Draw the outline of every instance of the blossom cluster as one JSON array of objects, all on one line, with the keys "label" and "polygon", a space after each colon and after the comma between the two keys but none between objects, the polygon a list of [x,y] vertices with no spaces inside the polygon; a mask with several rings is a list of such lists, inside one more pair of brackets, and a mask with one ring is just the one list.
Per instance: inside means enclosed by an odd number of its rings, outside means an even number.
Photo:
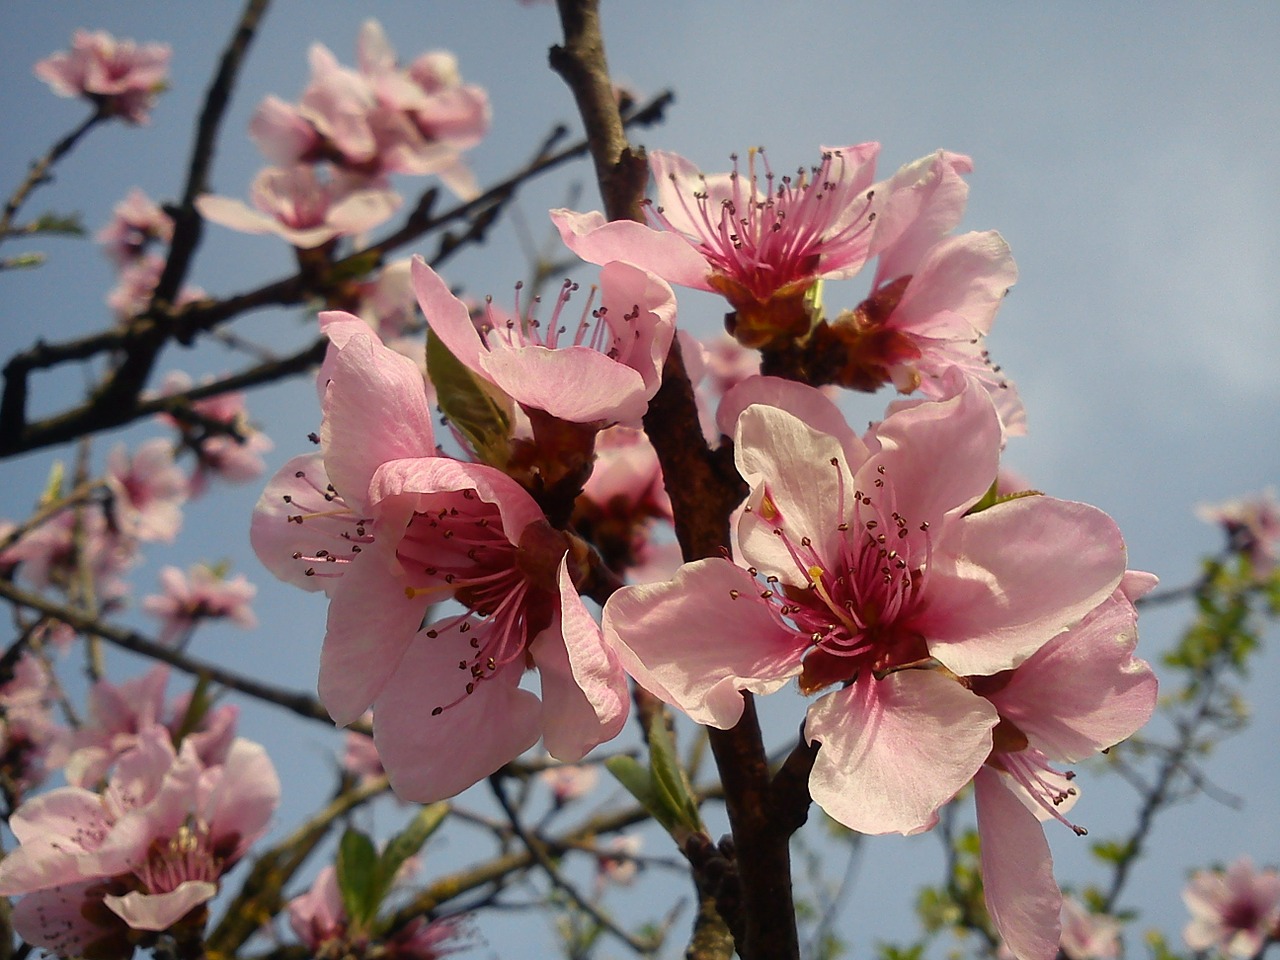
[{"label": "blossom cluster", "polygon": [[489,128],[489,103],[483,88],[462,83],[455,56],[445,51],[430,51],[402,67],[377,20],[366,21],[357,40],[357,69],[342,66],[330,50],[317,42],[310,50],[311,79],[297,104],[270,95],[260,104],[250,124],[250,134],[272,165],[259,172],[250,190],[252,208],[237,200],[208,194],[197,199],[197,207],[204,218],[242,232],[277,235],[303,251],[324,246],[341,237],[358,236],[389,219],[402,202],[387,180],[389,174],[434,175],[465,200],[478,195],[476,181],[460,155],[481,140]]},{"label": "blossom cluster", "polygon": [[[601,271],[579,312],[579,285],[566,281],[543,319],[541,304],[468,306],[419,258],[410,267],[413,291],[430,331],[426,368],[452,431],[437,437],[422,367],[391,349],[365,320],[339,310],[320,314],[331,347],[318,379],[323,412],[318,451],[290,460],[266,488],[253,518],[253,546],[280,578],[330,597],[319,683],[321,699],[340,726],[373,709],[374,745],[394,788],[403,798],[429,802],[455,794],[542,741],[552,757],[570,764],[618,733],[628,711],[627,677],[704,725],[732,728],[743,712],[745,693],[770,694],[793,682],[810,703],[803,736],[817,750],[808,785],[815,802],[844,825],[864,833],[920,833],[971,783],[977,800],[988,908],[1005,942],[1018,958],[1049,957],[1058,949],[1062,902],[1039,821],[1066,819],[1079,794],[1070,765],[1124,740],[1155,708],[1155,675],[1136,656],[1136,600],[1155,579],[1126,569],[1125,545],[1112,519],[1091,506],[998,487],[1002,447],[1025,426],[1020,402],[980,346],[1015,272],[1006,244],[993,232],[952,235],[964,207],[969,159],[942,150],[875,181],[876,144],[824,149],[814,170],[778,179],[754,150],[747,170],[708,178],[675,154],[652,154],[658,197],[650,226],[561,210],[551,214],[567,246]],[[729,440],[746,495],[735,526],[734,555],[678,565],[653,537],[672,517],[658,460],[642,426],[677,331],[673,283],[724,295],[733,341],[703,345],[681,330],[681,349],[698,391],[706,436]],[[828,394],[809,383],[872,389],[885,382],[923,397],[898,402],[859,436]],[[827,319],[816,292],[820,283],[850,277],[878,257],[870,292],[855,309]],[[634,585],[601,590],[600,568],[629,577]],[[829,360],[780,365],[817,344]],[[598,626],[581,597],[608,598]],[[789,375],[761,376],[751,352]],[[521,685],[528,670],[540,676],[540,697]]]}]

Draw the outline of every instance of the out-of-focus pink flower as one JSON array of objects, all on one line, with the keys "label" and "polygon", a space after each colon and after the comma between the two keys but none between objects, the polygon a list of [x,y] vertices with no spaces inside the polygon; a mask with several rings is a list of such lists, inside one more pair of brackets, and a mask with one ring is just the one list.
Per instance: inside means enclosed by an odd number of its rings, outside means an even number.
[{"label": "out-of-focus pink flower", "polygon": [[1120,921],[1109,915],[1090,912],[1073,897],[1064,896],[1062,903],[1060,948],[1069,960],[1116,960],[1121,954],[1120,934],[1122,927]]},{"label": "out-of-focus pink flower", "polygon": [[[205,420],[226,424],[239,436],[233,436],[210,429],[202,424],[187,422],[169,415],[161,415],[161,419],[179,429],[186,444],[196,451],[198,464],[188,483],[191,496],[198,496],[205,491],[210,475],[232,483],[246,482],[259,477],[266,467],[261,454],[273,449],[274,444],[264,433],[254,427],[249,419],[243,392],[227,392],[191,402],[191,409]],[[159,393],[164,396],[188,390],[193,386],[190,376],[180,371],[172,371],[164,379]]]},{"label": "out-of-focus pink flower", "polygon": [[903,403],[862,440],[852,433],[832,403],[816,390],[791,383],[793,409],[808,413],[805,419],[772,405],[750,404],[737,420],[734,448],[738,469],[752,489],[736,531],[741,567],[718,557],[684,565],[671,582],[621,588],[605,605],[604,630],[627,670],[641,685],[702,723],[730,729],[743,713],[742,691],[772,693],[797,675],[803,693],[839,686],[809,707],[804,736],[821,743],[809,782],[811,796],[828,814],[863,833],[912,833],[932,827],[937,809],[970,780],[990,754],[997,710],[955,678],[993,674],[1017,665],[1112,594],[1124,570],[1124,544],[1112,520],[1094,507],[1040,497],[1008,502],[968,515],[995,479],[1002,431],[989,397],[972,383],[946,401]]},{"label": "out-of-focus pink flower", "polygon": [[358,235],[386,221],[399,207],[402,199],[393,190],[371,183],[367,178],[336,172],[327,179],[319,177],[312,166],[297,165],[289,168],[266,168],[257,175],[251,188],[251,199],[256,210],[237,200],[213,195],[202,195],[195,200],[196,207],[205,219],[232,229],[253,234],[276,234],[301,250],[318,247],[338,237]]},{"label": "out-of-focus pink flower", "polygon": [[413,281],[420,305],[432,330],[464,366],[526,408],[541,410],[561,420],[586,424],[637,423],[661,383],[661,369],[675,332],[675,299],[670,287],[656,276],[624,262],[607,263],[600,274],[600,305],[593,309],[590,297],[578,322],[562,321],[561,314],[578,285],[566,281],[549,322],[523,316],[518,302],[513,317],[488,304],[478,329],[467,308],[421,258],[413,258]]},{"label": "out-of-focus pink flower", "polygon": [[280,783],[263,748],[243,740],[233,742],[224,765],[205,768],[189,742],[176,754],[168,731],[156,725],[140,733],[136,746],[121,757],[102,795],[77,787],[58,788],[26,802],[14,814],[9,824],[21,845],[0,862],[0,894],[24,896],[13,910],[13,927],[26,941],[63,955],[126,956],[129,951],[106,952],[131,930],[158,932],[170,929],[216,895],[220,876],[232,868],[265,829],[279,799]]},{"label": "out-of-focus pink flower", "polygon": [[610,569],[622,573],[638,566],[649,556],[650,537],[655,522],[671,519],[671,510],[656,452],[642,429],[619,425],[603,430],[597,437],[595,464],[574,507],[573,519],[574,529],[595,546]]},{"label": "out-of-focus pink flower", "polygon": [[109,456],[107,467],[107,481],[115,496],[114,504],[116,521],[124,532],[141,540],[172,542],[182,523],[182,506],[188,497],[189,485],[187,477],[174,461],[172,442],[157,438],[144,443],[131,458],[123,444],[114,448]]},{"label": "out-of-focus pink flower", "polygon": [[47,667],[37,658],[29,653],[23,653],[13,665],[11,676],[0,685],[0,776],[6,795],[18,801],[44,781],[50,768],[61,762],[66,731],[55,722],[52,712],[53,692]]},{"label": "out-of-focus pink flower", "polygon": [[[138,258],[123,266],[119,274],[117,284],[107,295],[106,302],[121,323],[128,321],[148,308],[164,269],[165,261],[159,254],[145,253]],[[203,299],[206,294],[199,287],[183,286],[175,303],[182,305]]]},{"label": "out-of-focus pink flower", "polygon": [[1149,575],[1129,574],[1121,588],[1077,625],[1056,636],[1011,671],[967,678],[970,689],[989,700],[999,713],[991,755],[975,780],[983,880],[988,910],[1005,943],[1018,960],[1051,960],[1058,950],[1062,898],[1052,874],[1052,859],[1039,822],[1053,818],[1084,834],[1064,817],[1079,796],[1072,772],[1056,769],[1054,762],[1077,763],[1127,738],[1150,718],[1156,703],[1157,681],[1148,664],[1132,655],[1137,640],[1136,613],[1131,600],[1155,583]]},{"label": "out-of-focus pink flower", "polygon": [[89,721],[71,736],[65,772],[68,784],[92,789],[105,779],[116,760],[137,745],[140,733],[156,725],[164,726],[175,739],[180,732],[193,746],[200,761],[207,767],[224,763],[235,734],[239,711],[235,705],[227,704],[208,708],[193,726],[189,719],[190,694],[181,695],[166,709],[165,694],[169,671],[166,665],[156,665],[145,674],[116,685],[104,679],[97,682],[89,693]]},{"label": "out-of-focus pink flower", "polygon": [[70,51],[55,53],[35,65],[33,72],[60,96],[83,96],[93,101],[106,115],[119,117],[134,124],[145,123],[156,95],[165,88],[171,51],[167,44],[151,43],[140,47],[131,40],[118,40],[104,31],[76,30]]},{"label": "out-of-focus pink flower", "polygon": [[[287,907],[291,929],[307,949],[319,956],[347,956],[369,946],[367,931],[350,931],[334,867],[326,866],[320,872],[308,891],[290,901]],[[421,918],[415,919],[383,942],[383,952],[378,954],[396,960],[436,960],[467,945],[458,938],[464,935],[464,917],[453,917],[429,922]]]},{"label": "out-of-focus pink flower", "polygon": [[1197,871],[1181,895],[1193,919],[1184,930],[1184,940],[1191,949],[1198,951],[1217,950],[1229,957],[1244,960],[1259,956],[1268,942],[1280,939],[1280,874],[1273,868],[1256,869],[1250,857],[1242,855],[1224,871]]},{"label": "out-of-focus pink flower", "polygon": [[638,869],[636,858],[642,846],[641,836],[630,834],[614,837],[597,852],[597,890],[601,891],[605,885],[628,886],[634,882]]},{"label": "out-of-focus pink flower", "polygon": [[138,260],[152,241],[167,243],[171,240],[173,229],[173,220],[140,189],[135,187],[129,193],[126,198],[114,207],[112,221],[98,233],[96,238],[110,258],[120,270]]},{"label": "out-of-focus pink flower", "polygon": [[544,769],[538,777],[551,789],[555,805],[559,807],[582,797],[595,788],[600,776],[598,766],[584,764],[561,764]]},{"label": "out-of-focus pink flower", "polygon": [[403,259],[385,265],[375,279],[361,285],[360,303],[357,314],[377,332],[385,343],[403,335],[412,328],[421,329],[421,321],[417,313],[417,301],[411,278],[410,259]]},{"label": "out-of-focus pink flower", "polygon": [[201,620],[228,619],[246,629],[256,626],[258,621],[248,606],[258,590],[242,574],[229,578],[203,564],[196,564],[185,574],[176,567],[167,566],[159,573],[163,592],[143,598],[143,609],[164,621],[159,640],[163,644],[171,644],[186,636]]},{"label": "out-of-focus pink flower", "polygon": [[418,175],[435,174],[456,194],[467,200],[479,194],[474,178],[459,154],[479,142],[488,130],[490,113],[487,95],[480,87],[462,84],[454,55],[443,51],[424,53],[406,68],[400,67],[380,25],[371,19],[363,25],[358,41],[359,71],[342,66],[329,49],[318,43],[310,49],[311,79],[296,107],[272,96],[263,101],[250,124],[251,136],[273,163],[286,164],[328,161],[356,174],[371,176],[399,173]]},{"label": "out-of-focus pink flower", "polygon": [[1266,578],[1277,565],[1277,548],[1280,543],[1280,503],[1273,488],[1268,488],[1258,494],[1239,498],[1215,505],[1203,504],[1197,506],[1196,513],[1200,519],[1221,525],[1228,535],[1230,549],[1247,557],[1258,579]]},{"label": "out-of-focus pink flower", "polygon": [[552,216],[567,246],[589,262],[630,261],[675,284],[722,293],[735,311],[730,330],[746,346],[757,347],[807,334],[813,320],[804,298],[817,279],[853,276],[862,267],[870,252],[873,203],[870,191],[880,144],[866,143],[852,146],[823,148],[820,162],[811,170],[776,178],[760,150],[752,148],[745,173],[736,166],[729,174],[703,175],[688,159],[660,150],[648,154],[659,198],[650,215],[662,232],[631,221],[606,222],[601,214],[554,210]]},{"label": "out-of-focus pink flower", "polygon": [[108,521],[100,504],[88,503],[82,507],[65,510],[24,535],[3,554],[6,564],[21,563],[20,575],[37,588],[55,587],[66,590],[86,569],[92,578],[100,601],[114,601],[127,595],[130,587],[121,575],[137,560],[136,541],[120,535]]},{"label": "out-of-focus pink flower", "polygon": [[[294,486],[280,476],[283,507],[260,504],[254,539],[255,549],[281,552],[265,561],[290,579],[332,570],[330,613],[319,681],[321,699],[339,725],[349,724],[373,704],[377,747],[397,794],[425,802],[453,795],[531,747],[541,735],[553,757],[574,762],[598,743],[615,735],[625,720],[628,698],[624,678],[573,584],[568,539],[551,527],[530,495],[506,475],[488,467],[437,456],[421,375],[414,364],[385,347],[359,318],[338,316],[325,327],[332,340],[322,430],[324,487],[312,480],[312,494],[330,505],[324,536],[292,549],[289,536],[308,527],[307,506],[292,514],[307,471],[295,469]],[[452,597],[468,610],[418,631],[430,604]],[[355,536],[332,564],[320,559],[321,541],[342,542],[344,533]],[[530,666],[541,671],[542,700],[518,686]],[[317,551],[303,571],[290,566],[289,556],[302,557],[302,549]]]},{"label": "out-of-focus pink flower", "polygon": [[[356,778],[359,783],[363,784],[386,774],[372,737],[350,729],[346,735],[341,764],[344,772]],[[373,715],[367,712],[362,719],[371,720]]]}]

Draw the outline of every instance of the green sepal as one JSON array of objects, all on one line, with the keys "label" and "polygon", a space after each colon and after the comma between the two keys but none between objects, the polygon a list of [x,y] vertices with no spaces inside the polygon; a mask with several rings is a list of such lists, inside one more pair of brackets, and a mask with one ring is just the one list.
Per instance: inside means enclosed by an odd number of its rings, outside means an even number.
[{"label": "green sepal", "polygon": [[353,930],[365,931],[376,914],[381,896],[377,890],[377,879],[379,858],[372,839],[366,834],[349,827],[341,837],[336,863],[336,878],[344,908]]},{"label": "green sepal", "polygon": [[455,357],[433,331],[428,330],[426,352],[427,373],[436,390],[438,404],[442,412],[463,435],[482,462],[500,469],[505,469],[509,454],[508,442],[515,405],[510,398],[490,385],[481,381]]},{"label": "green sepal", "polygon": [[1019,491],[1000,495],[997,490],[998,482],[993,482],[985,494],[972,506],[965,512],[966,516],[978,513],[998,504],[1033,496],[1042,496],[1043,492],[1036,490]]}]

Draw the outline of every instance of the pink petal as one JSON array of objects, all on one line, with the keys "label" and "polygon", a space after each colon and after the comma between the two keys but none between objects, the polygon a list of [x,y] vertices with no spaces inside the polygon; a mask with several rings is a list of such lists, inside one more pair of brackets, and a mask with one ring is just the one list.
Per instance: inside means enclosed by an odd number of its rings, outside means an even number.
[{"label": "pink petal", "polygon": [[341,235],[354,236],[365,232],[389,219],[401,205],[403,199],[392,190],[359,190],[334,203],[326,214],[326,223],[337,230]]},{"label": "pink petal", "polygon": [[497,349],[480,353],[479,368],[489,380],[522,405],[543,410],[560,419],[577,423],[635,423],[648,408],[644,380],[637,371],[585,346],[574,346],[551,349],[537,344],[511,349]]},{"label": "pink petal", "polygon": [[1042,497],[1030,497],[998,504],[958,523],[954,543],[947,543],[947,552],[959,561],[941,558],[930,574],[930,604],[916,624],[929,641],[930,653],[959,675],[990,674],[1016,666],[1052,637],[1080,620],[1113,592],[1125,570],[1125,546],[1116,524],[1105,513],[1088,505]]},{"label": "pink petal", "polygon": [[212,809],[207,815],[214,836],[238,836],[238,844],[229,859],[236,859],[246,851],[252,842],[264,832],[280,801],[281,784],[264,746],[242,739],[235,739],[221,768],[220,782],[212,799]]},{"label": "pink petal", "polygon": [[[809,581],[806,573],[798,566],[782,537],[773,532],[781,525],[794,545],[804,537],[810,538],[819,557],[834,557],[841,537],[839,527],[853,507],[854,487],[851,471],[857,464],[847,464],[840,439],[816,430],[782,409],[754,404],[738,418],[734,455],[739,473],[751,487],[750,512],[744,513],[736,530],[744,559],[759,569],[778,576],[783,582],[804,587]],[[781,523],[767,519],[775,511],[781,515]],[[763,503],[766,495],[773,507]]]},{"label": "pink petal", "polygon": [[328,483],[321,453],[292,457],[268,483],[254,508],[250,529],[251,545],[263,565],[279,579],[308,591],[324,590],[331,593],[338,581],[334,577],[307,575],[306,570],[315,568],[314,558],[324,550],[339,557],[350,553],[351,543],[341,535],[351,531],[350,517],[306,516],[301,524],[289,519],[305,515],[301,505],[324,499],[315,490],[316,483],[323,489]]},{"label": "pink petal", "polygon": [[990,697],[1002,715],[1016,724],[1039,749],[1054,758],[1076,763],[1127,738],[1150,719],[1157,699],[1157,681],[1148,663],[1131,655],[1137,640],[1136,615],[1127,601],[1109,598],[1080,624],[1048,642],[1017,669],[1006,686]]},{"label": "pink petal", "polygon": [[926,521],[938,537],[945,516],[963,511],[982,497],[996,479],[1002,437],[999,420],[985,392],[976,385],[964,382],[959,392],[947,400],[901,405],[873,430],[882,453],[859,471],[858,481],[863,492],[871,494],[880,467],[894,499],[893,508],[904,517],[913,532]]},{"label": "pink petal", "polygon": [[543,705],[542,731],[545,748],[555,759],[574,763],[597,745],[614,738],[621,730],[629,712],[629,693],[625,675],[617,656],[604,642],[599,628],[581,600],[569,575],[566,555],[559,567],[560,607],[559,623],[541,632],[530,645],[530,653],[540,673]]},{"label": "pink petal", "polygon": [[[464,693],[471,674],[457,667],[473,655],[467,635],[450,628],[431,638],[426,630],[416,636],[374,707],[374,738],[380,756],[398,797],[416,802],[431,803],[455,795],[520,755],[538,740],[543,710],[536,696],[518,687],[522,670],[518,664],[509,665],[475,685],[472,694]],[[444,709],[432,716],[437,705]]]},{"label": "pink petal", "polygon": [[1057,955],[1060,935],[1061,894],[1052,873],[1052,857],[1039,822],[1015,795],[1007,790],[1000,774],[985,766],[975,778],[978,827],[981,839],[981,868],[988,911],[1005,944],[1017,960],[1050,960]]},{"label": "pink petal", "polygon": [[864,673],[851,687],[826,695],[810,707],[805,726],[805,737],[821,744],[810,778],[810,794],[824,811],[849,828],[867,834],[916,833],[932,825],[937,809],[966,785],[991,752],[991,731],[999,717],[989,703],[938,671],[903,670],[878,681]]},{"label": "pink petal", "polygon": [[321,654],[319,681],[319,697],[337,725],[344,726],[359,718],[388,682],[420,624],[428,602],[405,595],[406,582],[393,576],[394,542],[383,546],[381,541],[362,553],[358,561],[350,564],[334,590],[328,616],[327,630]]},{"label": "pink petal", "polygon": [[480,370],[480,358],[485,352],[481,338],[465,304],[454,296],[442,279],[429,267],[421,256],[413,256],[411,263],[411,278],[419,305],[432,331],[462,365],[473,371]]},{"label": "pink petal", "polygon": [[713,289],[707,281],[711,271],[706,261],[687,241],[677,234],[656,230],[631,220],[607,222],[601,213],[595,211],[584,214],[561,208],[552,210],[551,217],[567,247],[587,262],[602,265],[615,261],[625,261],[651,272],[668,283],[709,291]]},{"label": "pink petal", "polygon": [[876,231],[873,243],[873,253],[880,253],[874,287],[913,271],[926,250],[959,223],[967,201],[968,185],[960,175],[972,171],[972,162],[968,157],[940,150],[901,167],[887,182],[876,185]]},{"label": "pink petal", "polygon": [[382,345],[371,332],[368,336],[352,336],[334,358],[332,378],[325,399],[321,435],[328,474],[341,496],[358,511],[366,503],[370,479],[381,463],[407,457],[429,457],[436,454],[432,421],[420,371],[413,362]]},{"label": "pink petal", "polygon": [[1007,243],[995,230],[946,238],[931,247],[915,270],[900,303],[893,312],[889,326],[923,336],[944,339],[970,339],[974,333],[988,334],[996,312],[1009,289],[1017,281],[1017,270]]},{"label": "pink petal", "polygon": [[726,730],[735,725],[743,712],[742,690],[763,694],[773,692],[799,673],[807,639],[783,623],[772,606],[759,600],[760,584],[745,571],[724,560],[714,558],[683,565],[672,581],[623,588],[612,595],[605,607],[603,621],[605,640],[613,647],[624,669],[649,691],[686,712],[694,721]]},{"label": "pink petal", "polygon": [[843,414],[831,399],[820,390],[798,382],[778,377],[756,375],[739,382],[725,392],[716,413],[716,421],[722,435],[732,437],[736,435],[736,424],[741,413],[754,403],[775,407],[793,415],[815,430],[832,436],[840,442],[851,470],[856,470],[867,458],[869,453],[864,443],[849,426]]},{"label": "pink petal", "polygon": [[108,895],[103,897],[104,905],[135,930],[160,931],[168,929],[196,906],[213,899],[219,889],[215,883],[199,881],[184,881],[173,890],[163,894],[145,894],[135,891],[122,896]]}]

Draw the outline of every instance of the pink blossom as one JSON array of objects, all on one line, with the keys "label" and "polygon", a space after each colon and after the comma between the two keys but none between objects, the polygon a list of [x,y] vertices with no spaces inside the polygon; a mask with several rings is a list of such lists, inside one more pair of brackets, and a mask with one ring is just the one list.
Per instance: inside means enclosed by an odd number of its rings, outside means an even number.
[{"label": "pink blossom", "polygon": [[[615,735],[626,718],[626,682],[573,585],[567,537],[551,528],[532,497],[509,477],[490,467],[438,457],[420,373],[414,364],[385,347],[361,320],[349,316],[326,327],[332,341],[322,429],[324,485],[303,467],[277,480],[281,506],[260,503],[254,543],[270,568],[292,579],[328,574],[331,603],[319,679],[320,697],[338,724],[349,724],[373,704],[376,746],[396,791],[404,798],[425,802],[453,795],[531,747],[541,735],[553,757],[574,762],[596,744]],[[468,610],[418,629],[430,605],[451,597]],[[517,686],[530,666],[541,671],[542,700]],[[289,538],[317,522],[303,549],[316,551],[309,563]],[[322,559],[319,542],[346,544],[332,562]],[[300,496],[329,506],[313,512]]]},{"label": "pink blossom", "polygon": [[[347,730],[341,762],[343,771],[356,779],[359,783],[364,784],[386,774],[372,737],[353,730]],[[373,716],[367,712],[361,719],[370,722]]]},{"label": "pink blossom", "polygon": [[145,674],[116,685],[104,679],[94,685],[89,694],[89,721],[71,736],[65,773],[69,784],[91,789],[105,779],[115,761],[137,745],[141,732],[157,725],[165,727],[175,739],[181,734],[192,744],[200,761],[207,767],[224,763],[233,738],[238,717],[238,707],[228,704],[207,708],[194,724],[189,716],[190,693],[178,697],[166,709],[165,690],[169,675],[168,666],[156,665]]},{"label": "pink blossom", "polygon": [[1202,504],[1195,510],[1200,519],[1221,525],[1227,534],[1230,548],[1248,558],[1254,573],[1260,580],[1269,576],[1277,563],[1277,546],[1280,542],[1280,506],[1274,489],[1268,488],[1259,494],[1238,498],[1214,505]]},{"label": "pink blossom", "polygon": [[592,765],[574,764],[560,764],[545,769],[538,776],[551,789],[555,806],[560,807],[584,796],[596,787],[600,776],[598,767]]},{"label": "pink blossom", "polygon": [[674,335],[676,301],[669,286],[652,274],[623,262],[608,263],[600,273],[600,306],[592,308],[594,294],[590,296],[567,344],[560,342],[572,321],[560,317],[577,285],[565,281],[549,322],[522,316],[518,300],[514,317],[488,303],[478,330],[467,308],[421,258],[413,259],[413,280],[420,305],[432,330],[463,365],[525,407],[544,411],[557,419],[578,423],[636,423],[660,385],[662,366]]},{"label": "pink blossom", "polygon": [[262,747],[242,740],[233,742],[224,765],[205,768],[188,742],[176,753],[167,730],[155,725],[141,732],[137,745],[122,756],[102,795],[79,787],[59,788],[23,803],[9,822],[20,846],[0,863],[0,894],[24,896],[12,912],[15,930],[28,941],[66,955],[83,955],[94,942],[118,939],[129,929],[156,932],[168,929],[217,894],[219,877],[232,867],[264,830],[278,802],[281,785]]},{"label": "pink blossom", "polygon": [[[1110,517],[1086,505],[1040,497],[1003,503],[973,515],[967,513],[996,479],[1001,424],[985,392],[970,384],[946,401],[901,404],[865,438],[827,433],[775,406],[750,405],[738,420],[734,442],[738,469],[752,489],[736,533],[743,568],[718,557],[684,565],[672,582],[622,588],[605,605],[604,630],[626,668],[643,686],[705,724],[729,729],[744,710],[741,692],[771,693],[796,676],[805,694],[842,684],[809,707],[804,736],[821,744],[808,785],[815,801],[840,823],[865,833],[915,832],[932,826],[936,810],[972,778],[991,751],[997,710],[954,678],[1011,669],[1110,595],[1124,571],[1124,545]],[[804,387],[811,408],[835,407],[818,392]]]},{"label": "pink blossom", "polygon": [[1063,896],[1062,903],[1060,948],[1069,960],[1116,960],[1121,954],[1120,934],[1122,927],[1120,921],[1109,915],[1090,912],[1073,897]]},{"label": "pink blossom", "polygon": [[[159,254],[146,253],[121,268],[117,284],[108,294],[106,302],[120,322],[124,323],[148,309],[164,269],[165,261]],[[205,294],[199,287],[184,286],[180,291],[176,301],[178,306],[204,299]]]},{"label": "pink blossom", "polygon": [[636,857],[642,846],[642,838],[633,834],[614,837],[602,847],[598,848],[596,882],[598,892],[602,892],[605,885],[628,886],[634,882],[638,869]]},{"label": "pink blossom", "polygon": [[[359,954],[370,945],[367,932],[348,930],[348,921],[334,867],[326,866],[320,872],[307,892],[291,900],[287,907],[291,929],[308,950],[320,956],[343,956]],[[459,939],[464,933],[464,920],[459,916],[431,921],[417,918],[384,940],[385,953],[378,954],[397,960],[436,960],[465,946]]]},{"label": "pink blossom", "polygon": [[1063,817],[1079,797],[1073,772],[1057,769],[1055,761],[1076,763],[1127,738],[1149,719],[1155,707],[1158,682],[1147,663],[1131,655],[1137,640],[1136,612],[1125,590],[1135,594],[1136,577],[1128,577],[1123,587],[1075,626],[1050,640],[1013,670],[967,679],[970,689],[989,700],[1000,714],[991,755],[975,780],[985,896],[989,912],[1007,946],[1019,960],[1047,960],[1057,954],[1062,897],[1052,874],[1052,860],[1039,821],[1055,818],[1082,835],[1085,831]]},{"label": "pink blossom", "polygon": [[1184,939],[1190,948],[1197,951],[1217,950],[1230,957],[1242,960],[1260,956],[1268,943],[1280,939],[1280,874],[1273,868],[1256,869],[1250,857],[1241,856],[1225,870],[1197,871],[1181,895],[1192,917],[1184,932]]},{"label": "pink blossom", "polygon": [[73,37],[72,50],[53,54],[35,65],[33,72],[60,96],[83,96],[93,101],[106,116],[118,116],[133,124],[147,123],[149,110],[157,94],[165,88],[171,51],[167,44],[151,43],[140,47],[131,40],[118,40],[104,31],[91,32],[78,29]]},{"label": "pink blossom", "polygon": [[565,244],[589,262],[602,264],[612,260],[628,260],[675,284],[722,293],[736,312],[731,331],[745,345],[755,347],[808,333],[812,320],[804,298],[817,279],[853,276],[868,258],[872,234],[872,182],[879,144],[866,143],[847,147],[824,148],[818,165],[793,177],[776,177],[760,150],[751,149],[745,174],[736,167],[729,173],[705,176],[689,161],[673,153],[652,151],[649,160],[659,196],[650,217],[664,232],[627,221],[606,222],[600,213],[579,214],[566,210],[551,211]]},{"label": "pink blossom", "polygon": [[103,601],[116,601],[128,593],[129,587],[121,575],[137,561],[136,542],[119,534],[108,521],[100,504],[90,503],[82,507],[64,510],[24,535],[3,554],[7,564],[21,563],[21,576],[38,588],[55,587],[65,590],[86,571],[92,577],[99,599]]},{"label": "pink blossom", "polygon": [[129,193],[126,198],[114,207],[112,221],[98,233],[96,238],[112,261],[121,269],[140,258],[152,240],[167,244],[173,235],[173,220],[140,189],[135,187]]},{"label": "pink blossom", "polygon": [[[266,435],[253,426],[249,418],[243,393],[230,391],[190,402],[191,409],[203,419],[227,425],[236,435],[215,431],[199,423],[189,422],[167,415],[160,418],[181,430],[185,443],[197,452],[197,467],[189,482],[191,496],[203,494],[211,475],[235,484],[259,477],[266,467],[260,454],[272,450],[274,445]],[[193,384],[191,378],[181,371],[172,371],[164,378],[160,395],[169,395],[190,389]]]},{"label": "pink blossom", "polygon": [[342,66],[327,48],[317,43],[310,49],[311,80],[296,107],[271,96],[262,102],[251,123],[251,134],[270,161],[284,165],[328,160],[351,172],[367,176],[401,173],[418,175],[435,174],[455,193],[467,200],[479,194],[474,178],[458,155],[478,142],[488,130],[490,113],[487,95],[480,87],[462,84],[454,56],[441,50],[424,54],[402,69],[379,24],[371,19],[363,25],[358,41],[359,71]]},{"label": "pink blossom", "polygon": [[182,523],[182,506],[188,497],[189,484],[186,476],[174,461],[172,443],[163,439],[153,439],[141,445],[131,458],[124,445],[118,445],[109,455],[106,480],[114,493],[115,521],[124,532],[141,540],[172,542]]},{"label": "pink blossom", "polygon": [[385,265],[374,280],[361,284],[359,308],[356,313],[373,328],[385,342],[404,335],[415,327],[421,332],[421,322],[417,312],[417,303],[411,277],[411,260],[403,259]]},{"label": "pink blossom", "polygon": [[205,219],[236,230],[253,234],[275,234],[301,250],[315,248],[339,237],[359,235],[386,221],[399,207],[401,199],[394,191],[370,182],[366,178],[337,173],[326,179],[317,176],[315,168],[299,165],[287,168],[266,168],[257,175],[251,188],[251,197],[255,210],[234,199],[204,194],[196,199],[196,207]]},{"label": "pink blossom", "polygon": [[248,606],[258,590],[242,574],[228,579],[223,573],[203,564],[196,564],[185,574],[176,567],[166,566],[159,574],[164,593],[148,596],[143,601],[143,609],[164,621],[159,640],[161,644],[173,644],[188,636],[200,621],[214,619],[228,619],[244,629],[255,627],[258,621]]},{"label": "pink blossom", "polygon": [[9,678],[0,685],[0,776],[6,793],[11,799],[20,801],[27,792],[39,786],[45,779],[50,769],[60,763],[66,733],[55,721],[52,712],[54,693],[48,668],[34,655],[25,652],[14,661]]}]

